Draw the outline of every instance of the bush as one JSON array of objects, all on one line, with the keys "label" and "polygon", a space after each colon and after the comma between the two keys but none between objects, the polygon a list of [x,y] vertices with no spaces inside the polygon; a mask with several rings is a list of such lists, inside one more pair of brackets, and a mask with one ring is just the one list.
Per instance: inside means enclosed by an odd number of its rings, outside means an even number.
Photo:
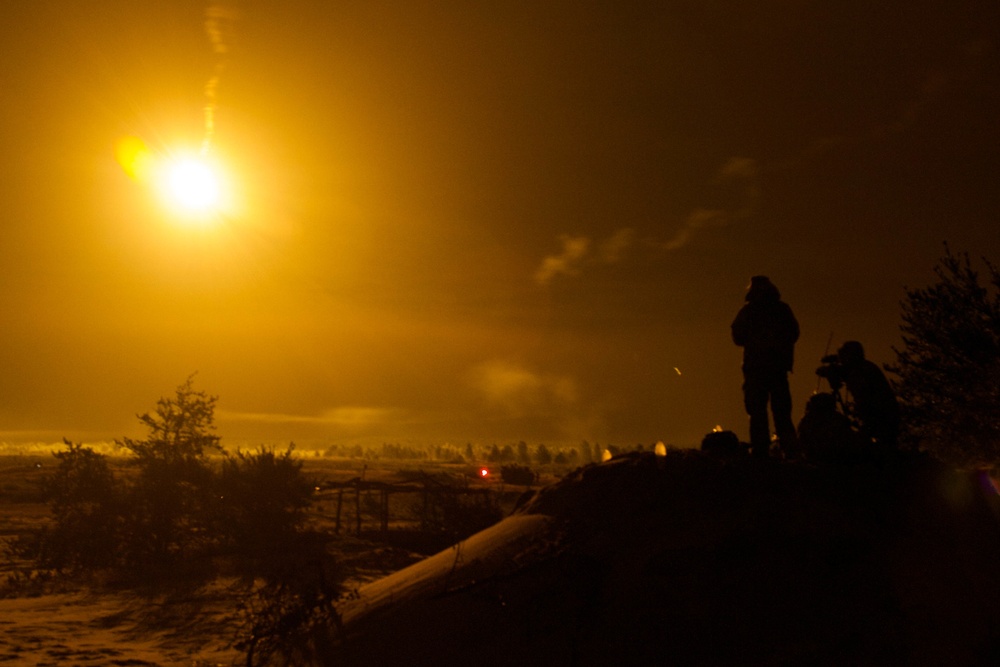
[{"label": "bush", "polygon": [[23,537],[14,546],[14,554],[35,561],[38,566],[45,569],[78,571],[111,566],[117,558],[122,526],[123,507],[121,490],[104,456],[83,445],[64,440],[68,450],[54,454],[59,461],[55,474],[45,482],[45,491],[52,511],[54,525],[41,531],[37,534]]},{"label": "bush", "polygon": [[338,633],[342,631],[341,620],[335,606],[342,593],[342,575],[323,553],[323,545],[315,541],[299,540],[293,547],[284,567],[271,573],[253,586],[241,605],[243,624],[234,647],[246,653],[246,666],[279,664],[294,665],[328,665]]},{"label": "bush", "polygon": [[150,430],[144,440],[122,439],[119,444],[135,454],[139,470],[130,484],[115,478],[105,457],[82,445],[66,441],[67,450],[54,454],[60,463],[46,487],[54,519],[53,526],[19,542],[17,552],[45,569],[70,570],[113,568],[122,573],[141,572],[146,580],[151,572],[166,572],[179,566],[206,563],[222,553],[241,559],[250,570],[286,555],[286,545],[299,537],[304,509],[309,503],[313,486],[301,475],[301,464],[292,457],[292,447],[279,454],[268,448],[226,456],[218,472],[211,466],[206,452],[212,449],[223,451],[213,430],[215,397],[193,390],[190,377],[171,398],[159,399],[155,413],[138,417]]},{"label": "bush", "polygon": [[500,470],[501,478],[504,483],[529,486],[534,483],[536,476],[529,466],[512,464],[502,466]]},{"label": "bush", "polygon": [[288,543],[293,540],[301,527],[304,509],[309,505],[313,487],[301,474],[302,463],[292,457],[293,445],[279,455],[264,446],[253,452],[238,451],[235,455],[226,457],[223,462],[216,487],[218,504],[215,529],[228,548],[239,554],[258,560],[273,560],[281,558]]}]

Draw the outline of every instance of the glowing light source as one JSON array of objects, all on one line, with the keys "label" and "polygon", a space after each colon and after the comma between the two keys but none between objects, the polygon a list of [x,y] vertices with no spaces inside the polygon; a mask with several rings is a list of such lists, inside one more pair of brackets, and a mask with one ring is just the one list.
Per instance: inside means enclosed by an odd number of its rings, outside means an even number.
[{"label": "glowing light source", "polygon": [[142,140],[136,137],[126,137],[118,142],[116,149],[117,160],[128,176],[152,189],[166,208],[179,220],[204,222],[218,217],[224,209],[229,210],[232,204],[229,188],[221,164],[210,155],[193,151],[163,153],[151,151]]},{"label": "glowing light source", "polygon": [[479,470],[481,478],[485,478],[490,474],[488,469],[484,467]]},{"label": "glowing light source", "polygon": [[166,167],[162,187],[169,201],[184,211],[193,212],[206,212],[217,206],[220,201],[220,185],[217,174],[207,162],[194,157],[183,157],[170,162]]}]

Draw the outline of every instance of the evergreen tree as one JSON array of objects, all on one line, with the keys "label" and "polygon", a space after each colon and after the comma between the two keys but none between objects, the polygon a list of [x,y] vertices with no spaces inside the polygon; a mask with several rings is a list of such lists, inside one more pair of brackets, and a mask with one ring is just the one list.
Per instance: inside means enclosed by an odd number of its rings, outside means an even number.
[{"label": "evergreen tree", "polygon": [[522,440],[517,445],[517,463],[524,465],[529,465],[531,461],[528,446],[526,442]]},{"label": "evergreen tree", "polygon": [[153,461],[168,463],[188,463],[202,461],[210,450],[221,451],[220,438],[214,434],[214,409],[218,397],[193,390],[193,375],[175,390],[175,398],[159,398],[154,414],[145,413],[137,417],[149,430],[148,438],[141,440],[126,438],[116,442],[137,455],[141,464]]},{"label": "evergreen tree", "polygon": [[161,565],[179,562],[215,539],[211,530],[211,512],[215,504],[214,475],[208,464],[208,450],[223,451],[214,432],[214,409],[217,397],[193,389],[193,375],[175,390],[174,398],[159,398],[154,414],[145,413],[137,417],[150,430],[144,440],[125,438],[115,442],[136,454],[139,472],[128,493],[129,511],[126,518],[125,558],[137,563],[154,562]]},{"label": "evergreen tree", "polygon": [[896,363],[885,367],[897,376],[896,388],[903,415],[904,439],[927,449],[945,461],[958,465],[972,466],[995,465],[1000,461],[1000,272],[986,260],[991,288],[980,284],[978,273],[972,266],[967,253],[953,255],[946,245],[946,253],[935,268],[938,281],[926,288],[908,289],[902,304],[902,349],[895,349]]}]

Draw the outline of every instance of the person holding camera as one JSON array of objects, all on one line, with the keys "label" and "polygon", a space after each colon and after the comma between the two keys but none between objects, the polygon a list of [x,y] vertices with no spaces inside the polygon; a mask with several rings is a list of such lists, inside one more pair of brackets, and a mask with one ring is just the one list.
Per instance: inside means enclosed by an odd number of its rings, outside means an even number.
[{"label": "person holding camera", "polygon": [[793,370],[794,346],[800,335],[799,325],[790,307],[781,300],[779,291],[767,276],[759,275],[752,278],[745,297],[746,303],[739,311],[731,326],[732,339],[736,345],[743,348],[744,404],[749,417],[751,454],[764,459],[768,456],[771,439],[767,411],[769,402],[774,420],[774,429],[786,457],[798,455],[796,430],[791,418],[792,404],[787,374]]},{"label": "person holding camera", "polygon": [[862,344],[857,341],[847,341],[838,349],[835,361],[827,377],[833,387],[838,381],[843,383],[851,397],[852,413],[859,426],[859,432],[866,441],[875,443],[889,449],[896,448],[900,426],[900,410],[894,391],[878,365],[866,359]]}]

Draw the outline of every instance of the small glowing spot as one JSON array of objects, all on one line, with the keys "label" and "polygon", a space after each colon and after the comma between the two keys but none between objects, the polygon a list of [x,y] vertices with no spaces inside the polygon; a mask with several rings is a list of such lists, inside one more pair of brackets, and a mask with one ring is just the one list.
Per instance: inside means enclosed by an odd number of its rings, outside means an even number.
[{"label": "small glowing spot", "polygon": [[486,468],[481,468],[480,471],[480,476],[484,478],[488,476],[490,471]]},{"label": "small glowing spot", "polygon": [[723,427],[720,425],[716,425],[712,430],[712,432],[720,432],[724,431]]},{"label": "small glowing spot", "polygon": [[675,367],[674,368],[674,369],[677,374],[678,375],[682,375],[682,373],[679,368]]},{"label": "small glowing spot", "polygon": [[602,463],[611,460],[612,456],[612,452],[608,449],[604,449],[602,453],[601,458]]},{"label": "small glowing spot", "polygon": [[666,456],[667,450],[665,445],[662,441],[658,441],[655,445],[654,450],[655,456],[662,457]]}]

